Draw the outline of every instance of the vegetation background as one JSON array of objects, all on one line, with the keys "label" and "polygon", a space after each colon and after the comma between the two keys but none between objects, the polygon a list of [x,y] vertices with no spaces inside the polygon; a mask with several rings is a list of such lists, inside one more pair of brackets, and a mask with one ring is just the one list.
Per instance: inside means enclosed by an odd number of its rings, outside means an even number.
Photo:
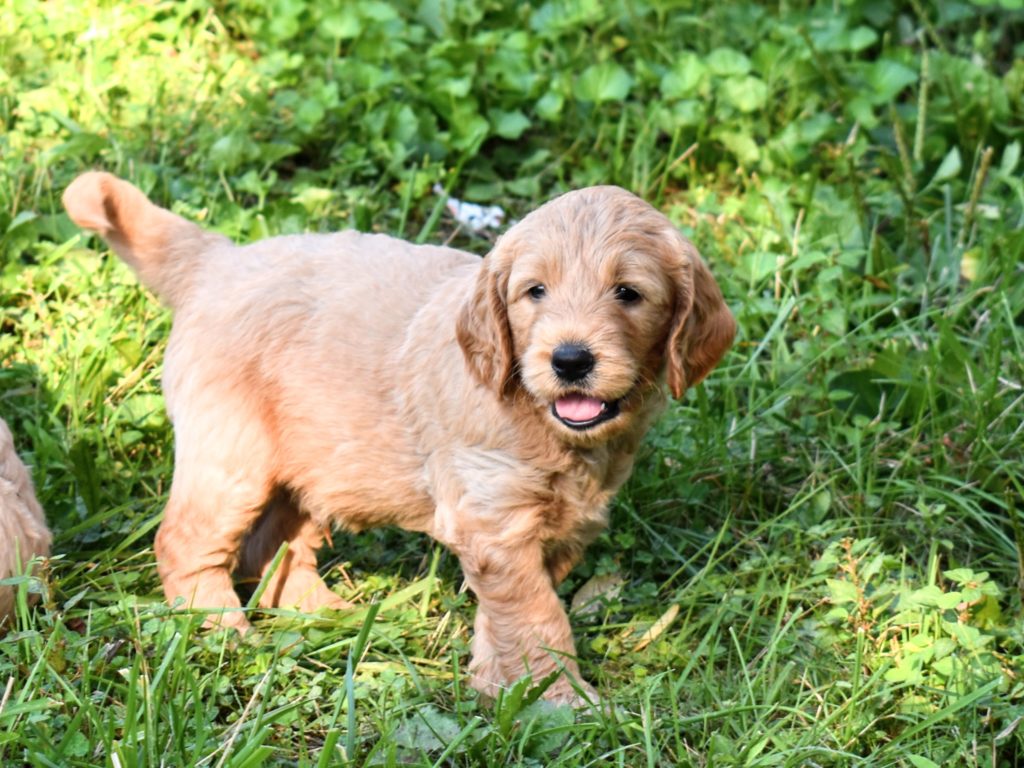
[{"label": "vegetation background", "polygon": [[[0,642],[0,764],[43,766],[455,765],[636,766],[1013,766],[1024,764],[1024,534],[1024,227],[1024,14],[1021,0],[710,2],[682,0],[556,0],[527,4],[482,0],[199,0],[142,2],[1,0],[0,14],[0,413],[11,423],[56,533],[54,553],[41,580],[14,579],[23,601],[14,627]],[[564,588],[604,592],[596,610],[575,617],[582,667],[613,708],[575,713],[543,705],[525,682],[491,705],[462,686],[473,607],[453,558],[421,537],[387,530],[338,537],[323,562],[328,581],[361,607],[338,618],[267,615],[257,636],[239,643],[162,604],[150,545],[170,480],[172,441],[158,385],[169,316],[98,240],[79,234],[60,209],[59,194],[76,173],[94,166],[126,175],[162,203],[242,241],[279,233],[357,227],[487,252],[488,240],[457,229],[432,186],[521,215],[558,191],[600,182],[625,185],[667,212],[708,258],[740,323],[739,341],[719,369],[668,414],[646,443],[633,478],[614,505],[612,525]]]}]

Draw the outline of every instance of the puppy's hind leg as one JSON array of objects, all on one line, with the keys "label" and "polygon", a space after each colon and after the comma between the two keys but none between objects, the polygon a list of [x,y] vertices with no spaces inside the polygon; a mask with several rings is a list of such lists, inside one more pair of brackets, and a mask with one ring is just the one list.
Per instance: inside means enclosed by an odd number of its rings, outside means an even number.
[{"label": "puppy's hind leg", "polygon": [[238,571],[240,577],[254,583],[258,582],[266,575],[282,543],[288,542],[287,552],[270,578],[259,601],[260,607],[295,607],[304,612],[312,612],[321,608],[344,609],[352,606],[327,587],[317,571],[316,552],[323,540],[322,531],[309,516],[300,510],[291,495],[286,490],[279,490],[263,511],[258,523],[244,539]]},{"label": "puppy's hind leg", "polygon": [[256,523],[273,491],[272,444],[259,421],[246,418],[242,412],[231,413],[225,406],[218,415],[218,423],[200,422],[193,413],[181,414],[175,425],[176,447],[175,471],[169,501],[155,541],[157,565],[167,599],[173,605],[178,598],[184,598],[186,606],[200,609],[229,609],[209,614],[207,623],[246,631],[250,627],[233,586],[232,573],[237,566],[244,537]]},{"label": "puppy's hind leg", "polygon": [[168,602],[173,606],[179,598],[183,598],[187,607],[201,609],[227,609],[223,611],[212,611],[206,620],[207,625],[234,628],[244,633],[251,627],[242,612],[240,600],[235,592],[231,575],[237,561],[239,545],[247,528],[258,516],[262,505],[259,501],[229,506],[221,493],[213,503],[196,504],[185,492],[177,492],[172,486],[171,497],[164,514],[164,519],[156,534],[155,547],[158,570]]}]

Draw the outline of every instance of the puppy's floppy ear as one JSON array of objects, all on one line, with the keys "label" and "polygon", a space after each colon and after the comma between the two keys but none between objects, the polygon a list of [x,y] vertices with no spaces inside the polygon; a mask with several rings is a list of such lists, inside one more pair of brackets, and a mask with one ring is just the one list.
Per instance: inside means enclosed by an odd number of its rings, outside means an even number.
[{"label": "puppy's floppy ear", "polygon": [[698,384],[717,364],[731,345],[736,331],[736,323],[724,300],[720,289],[704,262],[691,243],[680,236],[684,268],[678,273],[676,307],[668,341],[667,360],[667,376],[669,389],[676,399],[681,398],[687,388]]},{"label": "puppy's floppy ear", "polygon": [[500,242],[484,260],[478,274],[474,291],[460,310],[456,323],[456,337],[472,375],[484,386],[490,388],[503,397],[511,392],[513,385],[513,345],[506,304],[507,271],[502,268],[504,260]]}]

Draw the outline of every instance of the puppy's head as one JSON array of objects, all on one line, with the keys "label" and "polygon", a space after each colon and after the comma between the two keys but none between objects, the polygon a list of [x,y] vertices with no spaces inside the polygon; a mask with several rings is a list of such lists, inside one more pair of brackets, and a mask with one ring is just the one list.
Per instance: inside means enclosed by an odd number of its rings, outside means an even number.
[{"label": "puppy's head", "polygon": [[564,194],[533,212],[505,234],[484,261],[474,294],[464,306],[457,323],[457,336],[473,376],[505,397],[519,388],[567,442],[594,445],[628,428],[664,378],[676,398],[710,372],[731,344],[736,326],[719,289],[695,249],[662,214],[631,193],[615,187],[594,187]]}]

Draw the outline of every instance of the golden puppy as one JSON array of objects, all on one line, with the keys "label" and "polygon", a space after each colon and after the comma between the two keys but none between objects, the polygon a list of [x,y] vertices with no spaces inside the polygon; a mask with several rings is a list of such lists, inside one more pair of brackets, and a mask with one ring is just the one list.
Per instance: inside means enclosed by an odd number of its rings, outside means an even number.
[{"label": "golden puppy", "polygon": [[[264,606],[295,605],[305,610],[345,605],[317,575],[315,555],[325,529],[335,523],[351,530],[389,524],[429,534],[456,553],[479,603],[472,649],[473,686],[490,695],[528,671],[538,679],[560,666],[579,680],[569,621],[555,589],[607,522],[609,501],[628,475],[640,440],[664,404],[663,382],[676,397],[707,375],[732,342],[735,324],[716,283],[691,244],[655,209],[621,188],[597,187],[566,194],[539,208],[505,234],[484,260],[465,252],[352,231],[328,235],[282,236],[240,247],[152,204],[138,189],[108,174],[92,172],[77,178],[63,196],[73,221],[98,233],[176,313],[164,365],[164,391],[176,438],[176,463],[170,499],[154,546],[166,596],[200,608],[240,607],[231,574],[258,578],[284,540],[290,549],[260,602]],[[546,693],[554,700],[578,700],[565,674]],[[218,622],[244,630],[249,626],[241,610],[219,614]]]},{"label": "golden puppy", "polygon": [[[6,423],[0,418],[0,579],[25,572],[25,568],[33,557],[46,556],[50,553],[51,535],[46,525],[43,511],[36,499],[29,473],[16,453],[12,435]],[[9,586],[0,586],[0,633],[7,628],[14,605],[14,589]]]}]

